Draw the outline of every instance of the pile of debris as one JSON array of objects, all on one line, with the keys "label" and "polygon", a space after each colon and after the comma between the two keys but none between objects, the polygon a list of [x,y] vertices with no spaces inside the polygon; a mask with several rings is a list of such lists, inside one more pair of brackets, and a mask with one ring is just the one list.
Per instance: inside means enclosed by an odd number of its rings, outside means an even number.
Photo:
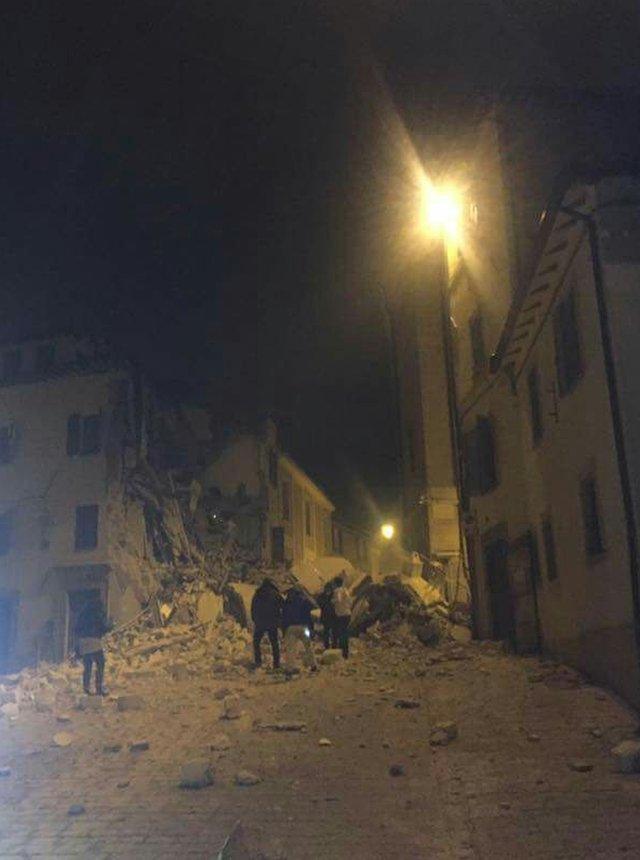
[{"label": "pile of debris", "polygon": [[364,581],[354,589],[354,603],[351,626],[354,634],[369,633],[373,639],[386,635],[393,635],[394,631],[401,630],[415,638],[424,645],[432,646],[448,638],[463,640],[470,637],[470,632],[458,609],[454,613],[446,602],[440,589],[420,577],[388,576],[381,582]]}]

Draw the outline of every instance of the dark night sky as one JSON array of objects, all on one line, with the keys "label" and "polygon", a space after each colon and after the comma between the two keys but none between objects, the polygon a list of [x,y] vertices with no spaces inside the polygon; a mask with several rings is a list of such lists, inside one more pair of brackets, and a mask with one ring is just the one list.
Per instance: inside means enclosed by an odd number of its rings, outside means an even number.
[{"label": "dark night sky", "polygon": [[223,417],[247,419],[270,410],[283,427],[286,443],[307,469],[357,518],[361,487],[368,488],[384,509],[395,501],[394,411],[388,345],[372,260],[379,251],[380,212],[373,202],[392,165],[380,163],[379,107],[367,82],[369,50],[380,61],[415,128],[424,133],[425,121],[468,98],[498,88],[525,69],[529,84],[565,79],[579,87],[638,86],[638,20],[632,4],[554,2],[349,2],[116,0],[105,3],[6,0],[3,6],[0,178],[2,186],[0,275],[6,319],[18,316],[23,326],[43,317],[92,326],[135,352],[167,391],[203,392]]}]

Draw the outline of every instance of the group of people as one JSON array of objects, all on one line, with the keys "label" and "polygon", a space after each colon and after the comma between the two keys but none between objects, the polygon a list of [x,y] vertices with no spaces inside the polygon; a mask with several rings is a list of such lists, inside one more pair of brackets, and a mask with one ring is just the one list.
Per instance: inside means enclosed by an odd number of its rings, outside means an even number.
[{"label": "group of people", "polygon": [[298,644],[302,643],[304,664],[312,671],[317,671],[317,663],[312,645],[314,634],[314,616],[319,614],[323,630],[324,648],[340,647],[344,658],[349,657],[349,629],[352,601],[343,579],[340,575],[326,585],[316,605],[302,588],[295,586],[289,588],[284,598],[271,578],[265,578],[255,593],[251,605],[251,612],[254,629],[253,641],[254,649],[254,664],[256,668],[262,666],[261,645],[264,635],[268,636],[272,651],[274,669],[279,669],[281,661],[279,634],[281,628],[284,635],[285,669],[292,669]]}]

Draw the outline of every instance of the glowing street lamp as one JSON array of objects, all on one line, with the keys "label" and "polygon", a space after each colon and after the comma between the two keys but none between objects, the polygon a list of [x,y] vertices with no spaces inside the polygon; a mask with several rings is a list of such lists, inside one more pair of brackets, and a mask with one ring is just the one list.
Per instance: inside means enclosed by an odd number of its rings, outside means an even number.
[{"label": "glowing street lamp", "polygon": [[423,221],[427,229],[431,232],[440,234],[451,240],[458,240],[462,213],[462,205],[459,193],[451,186],[438,188],[425,179],[422,194]]},{"label": "glowing street lamp", "polygon": [[395,534],[395,528],[393,524],[389,523],[386,523],[381,526],[381,534],[384,539],[389,541],[392,540]]}]

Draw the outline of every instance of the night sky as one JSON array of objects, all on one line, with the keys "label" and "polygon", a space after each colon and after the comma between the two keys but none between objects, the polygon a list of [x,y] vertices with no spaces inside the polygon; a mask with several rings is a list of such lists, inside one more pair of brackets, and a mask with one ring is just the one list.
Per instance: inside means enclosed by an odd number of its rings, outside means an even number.
[{"label": "night sky", "polygon": [[374,78],[384,78],[420,146],[437,118],[445,123],[512,82],[616,91],[638,88],[638,13],[634,3],[518,2],[283,2],[132,0],[101,3],[4,0],[3,8],[0,176],[2,186],[0,276],[5,319],[25,331],[43,321],[102,333],[139,360],[166,395],[204,398],[225,421],[249,421],[270,412],[281,426],[285,445],[353,520],[373,515],[366,498],[374,498],[382,512],[393,508],[397,494],[397,462],[393,381],[383,307],[377,284],[386,242],[384,203],[395,173],[387,109]]}]

